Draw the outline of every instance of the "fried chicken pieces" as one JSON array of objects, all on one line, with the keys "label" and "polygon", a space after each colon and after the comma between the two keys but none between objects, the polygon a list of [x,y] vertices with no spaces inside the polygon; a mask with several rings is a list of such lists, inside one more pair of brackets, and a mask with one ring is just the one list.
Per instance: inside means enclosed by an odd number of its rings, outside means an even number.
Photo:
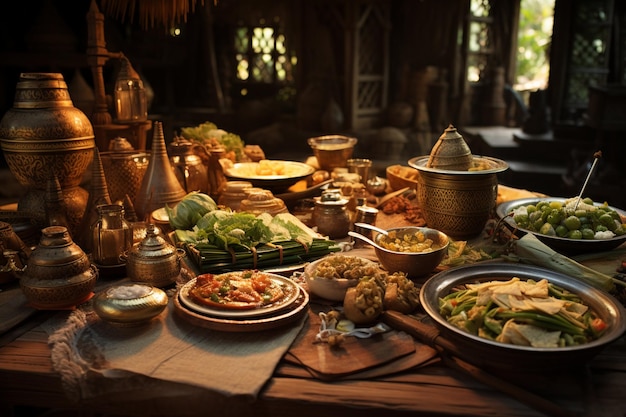
[{"label": "fried chicken pieces", "polygon": [[375,277],[363,277],[356,286],[348,289],[343,302],[343,311],[346,318],[356,324],[366,324],[375,321],[384,310],[392,310],[407,314],[413,311],[419,304],[419,290],[411,280],[402,272],[396,272],[392,274]]}]

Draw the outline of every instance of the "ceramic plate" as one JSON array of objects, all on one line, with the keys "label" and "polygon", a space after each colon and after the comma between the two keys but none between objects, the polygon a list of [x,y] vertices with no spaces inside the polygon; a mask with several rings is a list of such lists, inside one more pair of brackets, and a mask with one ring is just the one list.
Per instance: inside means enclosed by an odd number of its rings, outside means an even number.
[{"label": "ceramic plate", "polygon": [[296,283],[285,277],[279,275],[267,273],[275,284],[280,285],[283,289],[286,295],[278,301],[269,305],[254,309],[239,310],[235,309],[222,309],[200,304],[196,302],[189,296],[189,292],[196,282],[196,278],[192,279],[180,289],[179,296],[182,304],[188,308],[200,313],[215,317],[235,319],[244,319],[271,315],[289,307],[292,303],[296,301],[299,295],[299,287]]},{"label": "ceramic plate", "polygon": [[246,332],[265,331],[285,326],[294,323],[306,316],[308,311],[309,299],[308,293],[298,286],[299,290],[297,299],[289,307],[268,316],[235,319],[229,318],[214,317],[204,314],[199,313],[194,310],[188,308],[182,303],[180,295],[174,298],[175,313],[180,317],[194,325],[213,330],[227,332]]}]

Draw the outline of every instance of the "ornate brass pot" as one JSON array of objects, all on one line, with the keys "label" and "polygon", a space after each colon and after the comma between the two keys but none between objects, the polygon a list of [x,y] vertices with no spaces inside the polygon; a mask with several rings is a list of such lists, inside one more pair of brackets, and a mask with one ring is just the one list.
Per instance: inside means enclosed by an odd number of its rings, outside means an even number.
[{"label": "ornate brass pot", "polygon": [[37,308],[44,309],[53,309],[73,306],[87,300],[94,289],[98,275],[97,269],[78,245],[71,238],[65,226],[52,226],[42,229],[42,236],[38,245],[31,253],[24,272],[20,279],[20,285],[24,294],[31,304]]},{"label": "ornate brass pot", "polygon": [[134,245],[129,252],[125,255],[127,274],[130,279],[135,282],[142,282],[157,287],[162,287],[167,286],[175,282],[180,273],[181,267],[181,259],[184,255],[184,250],[176,248],[159,235],[159,229],[153,224],[148,224],[145,238],[140,242]]},{"label": "ornate brass pot", "polygon": [[474,165],[483,167],[479,170],[450,170],[431,168],[427,166],[429,155],[410,159],[408,164],[420,172],[418,181],[417,194],[418,201],[428,227],[439,230],[454,238],[463,239],[477,236],[483,229],[496,203],[498,182],[497,173],[508,169],[506,162],[493,158],[473,156]]},{"label": "ornate brass pot", "polygon": [[[0,121],[0,144],[9,168],[19,183],[29,189],[19,203],[19,209],[41,214],[43,210],[43,197],[48,179],[55,175],[58,179],[65,196],[69,214],[80,217],[87,197],[86,191],[79,187],[84,174],[91,164],[95,142],[93,128],[87,116],[79,108],[74,107],[62,74],[54,73],[22,73],[17,84],[13,107],[6,112]],[[72,190],[69,199],[66,190]]]},{"label": "ornate brass pot", "polygon": [[62,74],[48,73],[22,73],[17,85],[13,107],[5,114],[0,122],[0,142],[9,168],[21,185],[44,190],[50,168],[57,175],[62,189],[80,185],[83,176],[91,162],[95,145],[93,127],[85,114],[74,106]]}]

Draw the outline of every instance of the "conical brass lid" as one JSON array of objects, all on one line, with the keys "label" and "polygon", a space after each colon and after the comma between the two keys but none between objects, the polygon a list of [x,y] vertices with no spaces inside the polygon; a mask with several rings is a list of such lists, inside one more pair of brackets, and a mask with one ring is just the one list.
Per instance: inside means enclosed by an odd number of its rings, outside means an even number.
[{"label": "conical brass lid", "polygon": [[135,210],[139,219],[147,220],[153,211],[162,208],[166,205],[173,206],[179,202],[185,197],[187,193],[178,180],[175,175],[168,157],[163,131],[162,123],[155,120],[153,130],[153,140],[151,148],[152,149],[149,164],[135,201]]}]

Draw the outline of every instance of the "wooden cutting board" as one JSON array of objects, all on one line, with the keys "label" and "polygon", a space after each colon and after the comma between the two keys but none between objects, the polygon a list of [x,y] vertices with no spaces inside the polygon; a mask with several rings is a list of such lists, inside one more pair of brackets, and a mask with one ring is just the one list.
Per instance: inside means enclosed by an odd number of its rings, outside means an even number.
[{"label": "wooden cutting board", "polygon": [[[388,332],[379,334],[366,339],[361,339],[354,337],[346,337],[340,346],[332,347],[326,343],[316,342],[315,337],[319,330],[321,320],[312,308],[309,312],[309,319],[298,337],[289,350],[289,355],[297,362],[311,371],[322,379],[330,379],[342,377],[383,365],[415,353],[417,348],[414,339],[406,333],[393,330]],[[430,359],[435,355],[430,352],[421,352],[425,361]]]}]

